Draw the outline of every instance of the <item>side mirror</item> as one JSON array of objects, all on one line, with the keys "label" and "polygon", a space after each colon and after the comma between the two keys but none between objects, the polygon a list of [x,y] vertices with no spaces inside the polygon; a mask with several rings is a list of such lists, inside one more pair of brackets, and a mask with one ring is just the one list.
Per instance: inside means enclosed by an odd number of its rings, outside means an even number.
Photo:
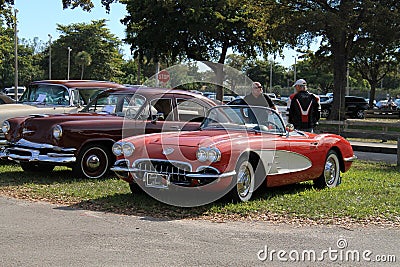
[{"label": "side mirror", "polygon": [[152,115],[152,118],[151,123],[155,124],[157,121],[161,119],[162,120],[164,120],[164,113],[157,113],[156,115]]},{"label": "side mirror", "polygon": [[289,123],[290,124],[287,124],[285,128],[286,130],[286,137],[289,137],[290,132],[293,132],[295,130],[294,125]]}]

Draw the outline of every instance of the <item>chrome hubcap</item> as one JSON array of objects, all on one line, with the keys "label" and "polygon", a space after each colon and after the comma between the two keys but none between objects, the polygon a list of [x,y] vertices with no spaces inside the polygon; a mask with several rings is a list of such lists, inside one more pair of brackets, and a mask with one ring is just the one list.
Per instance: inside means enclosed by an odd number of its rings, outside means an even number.
[{"label": "chrome hubcap", "polygon": [[86,164],[89,168],[94,169],[98,168],[100,165],[100,160],[97,155],[92,155],[87,158]]},{"label": "chrome hubcap", "polygon": [[251,174],[247,166],[242,166],[239,171],[238,175],[237,188],[238,194],[242,197],[246,197],[248,194],[250,189],[251,181]]},{"label": "chrome hubcap", "polygon": [[327,185],[332,185],[337,177],[337,165],[335,159],[331,157],[329,157],[326,162],[324,172],[325,181]]}]

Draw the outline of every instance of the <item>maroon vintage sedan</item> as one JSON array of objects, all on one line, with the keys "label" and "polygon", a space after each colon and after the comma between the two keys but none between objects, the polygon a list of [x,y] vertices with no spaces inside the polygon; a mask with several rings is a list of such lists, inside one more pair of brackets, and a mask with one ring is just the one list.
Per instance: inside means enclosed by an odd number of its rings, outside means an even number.
[{"label": "maroon vintage sedan", "polygon": [[77,175],[90,178],[101,178],[115,162],[115,158],[111,151],[112,145],[124,136],[130,136],[147,133],[154,133],[162,131],[197,130],[208,109],[216,105],[213,101],[201,95],[179,90],[171,90],[143,87],[135,88],[121,88],[108,90],[101,93],[79,113],[52,115],[36,115],[12,118],[4,122],[3,130],[9,145],[0,152],[0,157],[18,161],[25,171],[50,171],[57,165],[72,167]]}]

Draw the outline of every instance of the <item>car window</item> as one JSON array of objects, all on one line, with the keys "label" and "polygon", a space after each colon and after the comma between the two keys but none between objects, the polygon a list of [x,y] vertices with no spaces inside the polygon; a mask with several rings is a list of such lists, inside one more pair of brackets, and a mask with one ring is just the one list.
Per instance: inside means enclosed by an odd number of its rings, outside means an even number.
[{"label": "car window", "polygon": [[202,128],[223,129],[238,129],[276,133],[285,133],[285,128],[279,115],[275,112],[267,108],[263,107],[228,106],[218,106],[210,110],[202,125]]},{"label": "car window", "polygon": [[40,84],[40,85],[35,84],[28,87],[28,88],[21,97],[19,102],[36,102],[45,104],[56,105],[69,105],[70,101],[69,93],[67,89],[61,86],[55,85]]},{"label": "car window", "polygon": [[171,121],[175,120],[174,119],[174,115],[172,111],[173,110],[172,105],[172,99],[170,98],[161,98],[157,99],[154,99],[149,102],[143,109],[138,117],[138,119],[146,120],[150,120],[154,118],[154,116],[158,116],[157,120],[162,121],[166,120]]},{"label": "car window", "polygon": [[203,118],[205,117],[206,107],[190,99],[177,99],[177,107],[178,119],[181,121],[192,121],[196,119],[197,118]]},{"label": "car window", "polygon": [[110,114],[114,114],[118,116],[125,117],[135,117],[146,101],[144,97],[140,95],[124,94],[104,94],[100,95],[86,107],[81,112],[92,112]]}]

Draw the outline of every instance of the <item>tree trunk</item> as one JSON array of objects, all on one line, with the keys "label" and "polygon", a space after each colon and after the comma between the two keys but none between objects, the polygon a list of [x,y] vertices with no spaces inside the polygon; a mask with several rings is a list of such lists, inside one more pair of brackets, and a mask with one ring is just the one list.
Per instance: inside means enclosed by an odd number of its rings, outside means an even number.
[{"label": "tree trunk", "polygon": [[371,87],[370,91],[369,100],[369,107],[371,110],[374,106],[374,101],[376,93],[376,87],[378,82],[376,81],[374,82],[369,82]]},{"label": "tree trunk", "polygon": [[81,80],[83,80],[84,69],[84,65],[82,63],[81,76]]},{"label": "tree trunk", "polygon": [[223,83],[225,74],[224,73],[224,65],[227,53],[228,48],[228,44],[229,43],[225,42],[222,47],[221,52],[220,58],[217,65],[215,66],[217,67],[215,72],[216,76],[216,81],[217,85],[216,90],[216,99],[222,101],[223,101],[224,92]]},{"label": "tree trunk", "polygon": [[345,41],[342,41],[332,45],[332,53],[334,57],[334,75],[333,102],[331,112],[329,119],[334,120],[345,120],[345,100],[347,77],[348,57],[345,45]]}]

